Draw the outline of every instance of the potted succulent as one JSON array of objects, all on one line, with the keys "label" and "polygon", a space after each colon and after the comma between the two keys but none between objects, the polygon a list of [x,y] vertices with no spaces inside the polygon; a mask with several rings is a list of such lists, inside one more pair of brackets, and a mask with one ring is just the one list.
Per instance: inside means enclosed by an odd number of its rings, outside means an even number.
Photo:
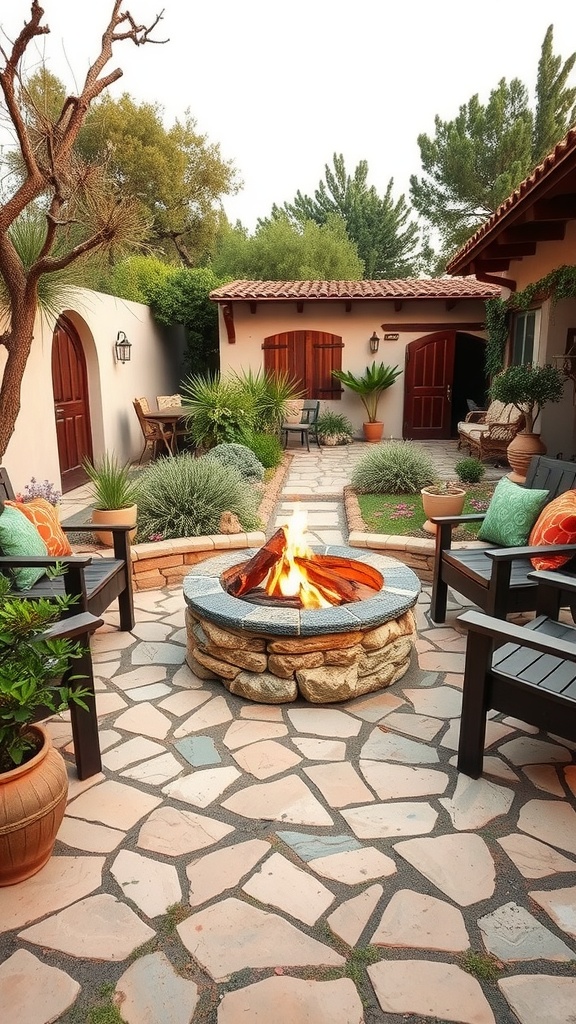
[{"label": "potted succulent", "polygon": [[332,376],[358,394],[367,414],[367,421],[363,423],[364,436],[367,441],[376,442],[382,439],[384,423],[378,419],[378,408],[381,397],[386,390],[393,385],[397,378],[403,371],[396,367],[387,366],[383,363],[378,364],[374,361],[371,367],[367,367],[363,375],[359,377],[351,373],[338,370],[332,370]]},{"label": "potted succulent", "polygon": [[[84,468],[92,484],[92,501],[93,505],[92,520],[93,524],[136,526],[137,517],[136,486],[130,475],[129,465],[122,465],[113,454],[105,453],[98,462],[93,463],[88,460],[84,460]],[[100,531],[95,534],[101,543],[109,547],[113,545],[112,532]],[[134,539],[136,532],[135,527],[130,534],[130,542]]]},{"label": "potted succulent", "polygon": [[489,390],[492,399],[508,404],[512,404],[524,414],[524,426],[507,447],[507,458],[513,471],[508,477],[515,482],[524,483],[528,466],[533,455],[546,453],[546,446],[542,441],[539,434],[534,432],[534,427],[544,405],[549,402],[557,402],[562,398],[564,381],[561,371],[552,365],[540,366],[527,363],[510,366],[494,378]]},{"label": "potted succulent", "polygon": [[428,518],[423,525],[423,529],[431,533],[436,533],[436,525],[429,521],[431,517],[442,516],[458,516],[462,514],[466,496],[466,490],[459,482],[449,481],[441,481],[421,488],[422,505],[425,513]]},{"label": "potted succulent", "polygon": [[67,709],[70,699],[85,707],[84,699],[89,690],[62,685],[62,674],[69,668],[70,660],[82,656],[83,648],[74,640],[51,638],[49,628],[77,598],[68,595],[55,602],[44,599],[32,601],[10,596],[8,579],[0,574],[0,886],[13,884],[37,872],[49,860],[65,809],[68,789],[68,779],[63,756],[53,748],[49,735],[43,726],[35,724],[39,718]]}]

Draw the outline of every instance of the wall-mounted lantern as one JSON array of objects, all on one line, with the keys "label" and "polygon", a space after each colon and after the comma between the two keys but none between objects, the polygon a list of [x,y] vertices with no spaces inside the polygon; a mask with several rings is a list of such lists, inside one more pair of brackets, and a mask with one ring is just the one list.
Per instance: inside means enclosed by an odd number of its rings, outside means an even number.
[{"label": "wall-mounted lantern", "polygon": [[370,352],[375,355],[379,349],[379,344],[380,340],[378,336],[374,330],[373,334],[369,340]]},{"label": "wall-mounted lantern", "polygon": [[126,334],[122,331],[118,331],[117,338],[115,345],[116,360],[123,364],[131,360],[131,344],[128,340]]}]

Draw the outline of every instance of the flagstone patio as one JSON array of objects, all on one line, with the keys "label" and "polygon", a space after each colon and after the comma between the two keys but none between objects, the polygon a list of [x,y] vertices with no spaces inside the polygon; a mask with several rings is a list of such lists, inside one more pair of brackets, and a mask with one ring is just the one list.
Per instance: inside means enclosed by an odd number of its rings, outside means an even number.
[{"label": "flagstone patio", "polygon": [[[71,754],[71,731],[66,715],[49,724],[54,741],[70,761],[70,799],[52,860],[34,878],[0,891],[0,1018],[21,1024],[568,1024],[576,1019],[576,745],[499,714],[489,724],[484,776],[475,782],[455,770],[465,640],[456,620],[460,608],[456,594],[451,601],[447,625],[436,627],[429,622],[429,588],[425,587],[416,608],[419,636],[409,672],[388,690],[336,706],[305,706],[304,702],[268,707],[222,692],[221,683],[200,679],[185,664],[184,600],[180,587],[135,595],[137,623],[132,635],[117,632],[115,611],[93,639],[104,773],[78,782]],[[326,495],[326,519],[310,524],[317,543],[342,543],[341,480]],[[322,499],[313,492],[314,512],[322,516]]]}]

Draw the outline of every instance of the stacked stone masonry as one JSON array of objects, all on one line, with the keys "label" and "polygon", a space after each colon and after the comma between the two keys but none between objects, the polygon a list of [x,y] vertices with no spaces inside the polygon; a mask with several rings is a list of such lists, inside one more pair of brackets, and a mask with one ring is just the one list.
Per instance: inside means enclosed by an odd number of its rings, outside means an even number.
[{"label": "stacked stone masonry", "polygon": [[326,703],[346,700],[376,691],[391,685],[403,676],[409,667],[416,630],[413,612],[409,610],[398,618],[369,630],[304,637],[285,637],[266,635],[247,635],[216,625],[186,608],[187,661],[190,668],[202,679],[220,679],[227,690],[256,702],[278,704],[295,701],[299,696],[312,703]]}]

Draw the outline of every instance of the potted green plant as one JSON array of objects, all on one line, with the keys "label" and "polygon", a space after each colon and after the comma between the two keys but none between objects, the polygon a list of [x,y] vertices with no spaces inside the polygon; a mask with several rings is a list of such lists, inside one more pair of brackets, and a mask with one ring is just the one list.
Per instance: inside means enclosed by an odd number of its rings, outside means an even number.
[{"label": "potted green plant", "polygon": [[539,366],[529,363],[510,366],[494,378],[489,390],[491,397],[506,404],[512,404],[521,411],[524,417],[524,425],[507,447],[507,458],[513,471],[508,477],[515,482],[524,483],[528,466],[533,455],[546,453],[546,446],[534,428],[542,409],[547,402],[557,402],[562,398],[564,381],[561,371],[552,365]]},{"label": "potted green plant", "polygon": [[[92,523],[107,525],[137,525],[136,485],[130,474],[130,467],[119,462],[115,455],[105,452],[99,461],[94,462],[84,461],[84,468],[92,484]],[[100,531],[95,534],[101,543],[109,547],[113,545],[112,532]],[[132,542],[136,534],[136,528],[129,534]]]},{"label": "potted green plant", "polygon": [[8,578],[0,574],[0,886],[12,884],[37,872],[49,859],[65,809],[68,789],[68,780],[64,759],[53,747],[46,729],[36,723],[39,718],[67,709],[70,699],[85,707],[84,699],[89,691],[75,686],[62,686],[62,676],[72,660],[81,656],[84,650],[76,640],[51,638],[49,628],[77,598],[68,595],[55,602],[46,599],[32,600],[10,596]]},{"label": "potted green plant", "polygon": [[430,521],[431,517],[442,516],[458,516],[462,514],[466,496],[466,490],[458,482],[450,481],[440,481],[421,488],[422,505],[427,518],[423,525],[423,529],[430,533],[436,533],[436,525]]},{"label": "potted green plant", "polygon": [[393,385],[397,378],[403,371],[396,367],[387,366],[383,363],[378,364],[374,361],[371,367],[367,366],[363,375],[359,377],[351,373],[340,370],[332,370],[332,376],[358,394],[367,414],[367,420],[363,425],[365,439],[374,442],[381,440],[383,433],[383,422],[378,419],[378,409],[380,400],[384,392]]}]

